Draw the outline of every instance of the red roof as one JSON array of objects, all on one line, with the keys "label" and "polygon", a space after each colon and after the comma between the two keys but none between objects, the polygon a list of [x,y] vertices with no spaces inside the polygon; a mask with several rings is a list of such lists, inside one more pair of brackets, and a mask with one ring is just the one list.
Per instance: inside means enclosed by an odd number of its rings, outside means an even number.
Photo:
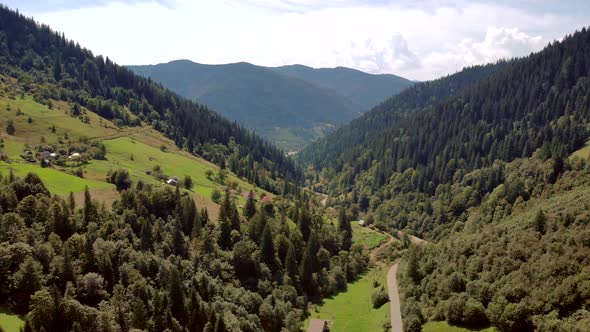
[{"label": "red roof", "polygon": [[[250,192],[243,192],[242,194],[243,198],[248,199],[250,196]],[[257,197],[255,192],[252,192],[252,196],[255,200]]]}]

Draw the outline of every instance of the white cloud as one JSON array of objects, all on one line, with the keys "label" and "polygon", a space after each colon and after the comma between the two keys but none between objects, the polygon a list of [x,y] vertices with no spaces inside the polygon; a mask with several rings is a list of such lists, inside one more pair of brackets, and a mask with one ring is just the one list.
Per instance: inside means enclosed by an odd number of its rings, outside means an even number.
[{"label": "white cloud", "polygon": [[482,3],[433,1],[424,6],[402,6],[379,0],[372,4],[354,0],[332,0],[322,3],[310,0],[249,0],[245,2],[233,0],[177,0],[125,3],[115,1],[96,8],[64,9],[35,15],[36,19],[46,23],[99,54],[103,54],[122,64],[150,64],[184,58],[203,63],[222,63],[244,61],[270,66],[299,63],[317,67],[348,66],[376,73],[393,73],[413,79],[430,79],[459,70],[463,66],[494,61],[499,58],[523,55],[539,49],[550,41],[582,27],[588,21],[587,17],[571,14],[552,14],[548,11],[529,11],[504,4],[499,5]]},{"label": "white cloud", "polygon": [[486,32],[485,37],[480,41],[475,41],[469,38],[462,40],[456,47],[448,49],[444,51],[436,51],[429,54],[423,59],[423,67],[436,76],[440,76],[458,71],[464,67],[479,64],[494,62],[501,59],[524,56],[541,49],[547,42],[540,36],[532,36],[523,32],[516,28],[503,28],[489,27]]}]

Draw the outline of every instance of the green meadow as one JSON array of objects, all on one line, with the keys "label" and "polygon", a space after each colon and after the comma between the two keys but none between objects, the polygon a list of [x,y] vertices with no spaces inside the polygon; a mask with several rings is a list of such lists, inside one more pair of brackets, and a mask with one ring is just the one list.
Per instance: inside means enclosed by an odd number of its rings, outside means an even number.
[{"label": "green meadow", "polygon": [[390,305],[387,303],[377,310],[372,307],[371,295],[378,289],[373,287],[373,282],[377,281],[386,288],[386,280],[387,268],[380,265],[366,273],[357,280],[349,284],[347,290],[331,298],[325,299],[321,305],[310,308],[310,317],[304,322],[304,329],[307,329],[312,318],[318,318],[330,321],[331,331],[336,332],[377,331],[382,331],[384,323],[388,322]]},{"label": "green meadow", "polygon": [[11,313],[0,308],[0,330],[7,332],[19,332],[24,326],[24,322],[22,318],[17,315]]},{"label": "green meadow", "polygon": [[387,241],[387,236],[383,234],[369,228],[360,226],[357,221],[351,222],[353,233],[353,243],[363,245],[366,249],[370,250],[377,247],[382,243]]},{"label": "green meadow", "polygon": [[85,179],[56,170],[52,168],[43,168],[38,165],[32,164],[17,163],[9,164],[0,161],[0,173],[5,176],[8,175],[11,168],[16,176],[23,177],[28,173],[36,173],[43,181],[48,190],[53,194],[62,195],[66,195],[72,192],[82,192],[87,185],[91,189],[107,189],[114,188],[114,185],[104,182],[93,180]]}]

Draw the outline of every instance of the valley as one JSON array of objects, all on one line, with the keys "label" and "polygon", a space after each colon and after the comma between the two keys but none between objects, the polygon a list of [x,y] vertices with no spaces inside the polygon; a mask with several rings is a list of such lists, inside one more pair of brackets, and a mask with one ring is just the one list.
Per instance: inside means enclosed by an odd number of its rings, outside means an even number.
[{"label": "valley", "polygon": [[[368,4],[350,11],[340,9],[354,4],[283,3],[281,9],[272,4],[221,2],[219,8],[243,8],[233,19],[254,18],[239,30],[265,26],[259,40],[245,39],[239,55],[229,52],[235,31],[215,39],[227,22],[191,17],[191,24],[206,24],[209,29],[189,31],[193,42],[157,44],[162,50],[137,54],[132,46],[124,49],[143,63],[166,56],[184,60],[183,50],[199,45],[199,51],[223,51],[223,57],[202,56],[228,64],[203,64],[187,60],[140,66],[122,66],[13,8],[0,4],[0,331],[60,332],[65,331],[128,332],[320,332],[393,331],[590,332],[590,30],[571,23],[571,31],[554,39],[511,28],[489,28],[481,44],[463,29],[458,48],[430,39],[442,49],[428,51],[413,34],[388,36],[380,42],[370,24],[400,9],[392,5],[378,15],[366,14],[383,4]],[[330,38],[313,47],[296,47],[277,37],[281,20],[262,21],[269,11],[288,22],[297,22],[311,11],[337,19],[356,18],[366,27],[350,35],[322,22],[338,41],[338,49],[329,50]],[[506,19],[541,13],[555,15],[570,9],[543,3],[533,11],[528,4],[510,8]],[[163,18],[157,29],[170,32],[166,19],[187,3],[152,4]],[[128,45],[178,38],[180,32],[148,34],[145,28]],[[306,24],[288,32],[293,45],[316,38]],[[312,49],[315,66],[284,63]],[[139,3],[94,4],[96,13],[116,5],[122,11],[147,5]],[[260,53],[266,65],[227,61]],[[417,81],[390,74],[396,70],[432,79]],[[129,32],[146,18],[139,15],[129,22]],[[426,13],[424,5],[416,3],[412,13]],[[436,26],[437,38],[452,33]],[[372,73],[334,65],[338,61]],[[466,12],[466,6],[456,3],[458,16]],[[284,47],[267,49],[266,39]],[[475,24],[461,19],[461,27]],[[488,15],[491,21],[505,15]],[[438,9],[427,13],[439,17]]]}]

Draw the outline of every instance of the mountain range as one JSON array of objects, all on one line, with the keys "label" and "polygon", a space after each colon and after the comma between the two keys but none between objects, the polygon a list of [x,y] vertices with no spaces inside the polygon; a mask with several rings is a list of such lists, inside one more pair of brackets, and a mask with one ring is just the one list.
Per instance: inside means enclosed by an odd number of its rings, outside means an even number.
[{"label": "mountain range", "polygon": [[316,69],[300,65],[277,67],[262,67],[243,62],[221,65],[208,65],[195,63],[187,60],[178,60],[163,64],[143,66],[129,66],[134,72],[160,83],[183,96],[202,103],[230,119],[260,134],[286,150],[297,150],[341,125],[349,122],[385,98],[398,93],[414,83],[410,81],[394,75],[372,75],[345,67]]}]

